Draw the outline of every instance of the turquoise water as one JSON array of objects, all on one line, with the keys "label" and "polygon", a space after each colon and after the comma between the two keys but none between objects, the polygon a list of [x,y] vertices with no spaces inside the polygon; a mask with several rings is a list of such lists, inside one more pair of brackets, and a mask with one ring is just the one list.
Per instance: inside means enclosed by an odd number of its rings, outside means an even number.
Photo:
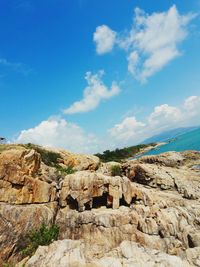
[{"label": "turquoise water", "polygon": [[177,151],[192,150],[196,150],[200,151],[200,128],[191,132],[186,133],[178,136],[176,140],[172,142],[162,146],[154,150],[152,150],[144,154],[145,155],[154,155],[162,153],[169,151]]}]

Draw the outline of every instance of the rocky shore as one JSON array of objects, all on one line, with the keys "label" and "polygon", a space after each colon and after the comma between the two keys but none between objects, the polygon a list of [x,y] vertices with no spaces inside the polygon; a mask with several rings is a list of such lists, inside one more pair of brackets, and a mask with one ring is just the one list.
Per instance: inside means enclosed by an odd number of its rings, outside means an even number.
[{"label": "rocky shore", "polygon": [[[196,151],[172,152],[165,153],[158,156],[144,156],[139,159],[129,160],[122,164],[116,163],[101,163],[98,157],[87,155],[74,154],[63,150],[56,150],[50,151],[59,156],[56,167],[45,162],[43,156],[37,149],[29,148],[19,145],[11,145],[0,148],[0,266],[14,266],[23,267],[120,267],[187,266],[200,266],[200,170],[196,166],[200,166],[200,153]],[[26,233],[38,228],[43,223],[48,226],[55,224],[59,226],[59,238],[48,246],[40,246],[33,256],[24,257],[21,251]],[[113,176],[112,168],[117,165],[120,170],[120,176]],[[73,173],[67,174],[61,171],[69,167],[73,169]]]},{"label": "rocky shore", "polygon": [[167,142],[157,142],[159,143],[155,143],[155,145],[150,145],[145,148],[141,149],[140,152],[135,155],[136,156],[132,158],[137,158],[145,154],[146,153],[151,151],[154,150],[158,149],[159,147],[167,144]]}]

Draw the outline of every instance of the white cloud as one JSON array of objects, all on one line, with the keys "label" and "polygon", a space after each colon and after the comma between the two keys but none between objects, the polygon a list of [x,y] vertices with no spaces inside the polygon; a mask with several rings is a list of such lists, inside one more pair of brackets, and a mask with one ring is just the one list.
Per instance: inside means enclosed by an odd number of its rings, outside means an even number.
[{"label": "white cloud", "polygon": [[159,130],[164,130],[165,128],[172,127],[176,127],[176,123],[181,121],[182,119],[182,113],[180,109],[176,107],[170,106],[167,104],[162,104],[164,105],[157,106],[155,107],[153,112],[150,115],[148,119],[148,122],[151,127],[156,127],[158,131]]},{"label": "white cloud", "polygon": [[198,111],[200,108],[200,96],[191,96],[187,98],[184,103],[184,106],[187,110],[192,111]]},{"label": "white cloud", "polygon": [[103,54],[111,51],[112,50],[116,40],[116,32],[112,30],[107,26],[105,25],[103,25],[96,28],[96,31],[93,36],[93,39],[96,44],[96,52],[99,54]]},{"label": "white cloud", "polygon": [[116,139],[116,140],[123,141],[123,143],[126,143],[134,138],[138,139],[136,138],[140,137],[138,136],[139,132],[143,131],[145,124],[141,122],[137,121],[135,117],[127,117],[120,123],[115,125],[113,128],[108,131],[112,137]]},{"label": "white cloud", "polygon": [[200,125],[200,96],[192,96],[188,98],[187,98],[184,103],[185,113],[186,113],[188,118],[189,118],[190,124],[191,125],[196,124],[194,123],[199,122]]},{"label": "white cloud", "polygon": [[133,145],[143,141],[143,140],[152,136],[168,130],[173,129],[180,127],[195,126],[200,126],[200,96],[192,96],[187,98],[184,102],[180,107],[172,106],[165,104],[157,106],[154,108],[153,112],[148,115],[145,120],[139,121],[134,117],[128,117],[124,119],[119,123],[113,126],[108,132],[111,138],[112,146],[115,147],[121,147],[125,145]]},{"label": "white cloud", "polygon": [[73,152],[85,153],[89,153],[96,152],[97,148],[98,142],[96,138],[93,134],[87,134],[82,128],[77,125],[73,123],[67,122],[66,120],[59,118],[50,119],[40,122],[36,127],[25,130],[22,130],[15,142],[20,143],[32,143],[45,146],[63,148]]},{"label": "white cloud", "polygon": [[131,74],[136,75],[136,70],[139,59],[139,57],[137,51],[133,51],[133,53],[132,51],[128,57],[128,69]]},{"label": "white cloud", "polygon": [[102,81],[102,76],[105,72],[101,71],[96,74],[93,75],[91,72],[87,72],[86,75],[85,79],[87,80],[88,84],[88,85],[85,89],[83,95],[83,99],[74,103],[68,108],[63,112],[66,114],[73,114],[78,113],[87,112],[96,108],[102,100],[111,98],[112,97],[120,93],[120,89],[116,83],[117,82],[113,82],[110,91],[107,87]]},{"label": "white cloud", "polygon": [[21,131],[15,142],[20,143],[27,143],[29,142],[45,146],[58,147],[64,148],[72,152],[93,153],[101,152],[107,149],[115,149],[116,147],[120,147],[138,144],[144,140],[152,136],[168,130],[180,127],[195,126],[200,126],[200,96],[190,96],[179,106],[172,106],[168,104],[157,105],[150,114],[143,120],[139,120],[133,116],[128,116],[120,122],[116,124],[110,129],[107,132],[103,138],[98,138],[94,135],[86,132],[79,126],[76,124],[68,122],[64,119],[60,118],[53,118],[43,121],[33,128]]},{"label": "white cloud", "polygon": [[[190,13],[183,15],[179,13],[175,5],[174,5],[165,12],[156,12],[149,14],[138,8],[135,9],[134,21],[129,33],[122,37],[121,34],[115,35],[115,43],[121,48],[125,50],[128,55],[127,57],[128,61],[128,70],[134,77],[142,82],[144,82],[151,76],[165,67],[170,62],[177,57],[181,55],[178,45],[183,41],[184,41],[188,34],[188,25],[195,16],[194,14]],[[108,52],[112,49],[109,49],[105,52]],[[98,45],[97,47],[97,53],[98,51]]]},{"label": "white cloud", "polygon": [[135,11],[135,22],[128,38],[129,46],[137,49],[144,56],[144,60],[142,68],[139,72],[139,79],[144,81],[162,68],[173,59],[179,55],[180,55],[177,45],[185,39],[187,35],[187,25],[192,19],[195,16],[191,14],[184,15],[180,15],[175,5],[168,10],[169,11],[158,13],[154,13],[151,15],[146,14],[145,12],[137,8]]}]

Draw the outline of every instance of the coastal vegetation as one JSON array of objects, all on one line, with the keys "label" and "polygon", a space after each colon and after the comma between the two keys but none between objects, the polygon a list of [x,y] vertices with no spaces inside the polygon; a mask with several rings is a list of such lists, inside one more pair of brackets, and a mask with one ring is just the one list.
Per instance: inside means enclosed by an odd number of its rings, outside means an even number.
[{"label": "coastal vegetation", "polygon": [[39,229],[31,231],[24,237],[26,246],[21,250],[23,255],[26,256],[31,256],[36,251],[39,246],[46,246],[58,239],[59,232],[59,228],[58,226],[54,224],[49,227],[47,225],[43,224],[42,224]]},{"label": "coastal vegetation", "polygon": [[50,151],[43,148],[37,145],[30,143],[23,145],[24,147],[29,149],[33,149],[38,152],[41,156],[42,162],[44,162],[47,166],[54,167],[55,167],[58,173],[62,175],[65,175],[72,174],[75,172],[72,167],[72,166],[63,167],[60,165],[59,164],[59,160],[61,157],[61,155],[60,154],[53,151]]},{"label": "coastal vegetation", "polygon": [[41,156],[42,161],[48,166],[53,167],[55,167],[58,163],[59,157],[60,159],[60,154],[52,151],[47,150],[37,145],[30,143],[23,145],[24,147],[29,149],[33,149],[38,152]]},{"label": "coastal vegetation", "polygon": [[156,143],[152,143],[148,144],[141,144],[134,146],[127,147],[120,149],[118,149],[118,148],[112,151],[108,150],[104,151],[101,155],[101,153],[97,153],[96,156],[100,158],[102,162],[107,162],[112,161],[121,162],[125,159],[130,158],[136,156],[136,154],[141,153],[143,149],[154,146],[156,146]]},{"label": "coastal vegetation", "polygon": [[75,171],[71,166],[65,167],[59,166],[61,165],[56,165],[56,168],[59,174],[63,175],[67,175],[75,173]]},{"label": "coastal vegetation", "polygon": [[122,175],[122,171],[120,166],[118,165],[113,165],[111,169],[111,175],[114,176],[121,176]]}]

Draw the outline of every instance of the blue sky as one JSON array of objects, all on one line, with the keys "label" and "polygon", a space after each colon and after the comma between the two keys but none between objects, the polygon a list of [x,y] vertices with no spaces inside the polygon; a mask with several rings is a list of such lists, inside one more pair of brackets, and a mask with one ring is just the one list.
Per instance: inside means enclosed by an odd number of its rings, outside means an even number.
[{"label": "blue sky", "polygon": [[200,0],[182,1],[154,1],[154,3],[144,0],[137,1],[125,0],[70,0],[66,1],[62,0],[7,0],[0,2],[0,93],[1,100],[0,111],[0,134],[13,142],[32,142],[44,145],[63,147],[73,151],[93,153],[108,148],[121,147],[138,143],[150,136],[169,129],[184,126],[199,125],[200,109],[200,49]]}]

